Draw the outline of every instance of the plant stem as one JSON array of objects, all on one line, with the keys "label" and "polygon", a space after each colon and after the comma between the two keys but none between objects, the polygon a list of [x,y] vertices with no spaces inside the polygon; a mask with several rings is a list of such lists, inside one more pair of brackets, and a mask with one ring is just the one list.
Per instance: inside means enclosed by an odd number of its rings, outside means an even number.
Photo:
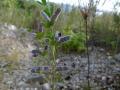
[{"label": "plant stem", "polygon": [[86,53],[88,61],[88,87],[90,87],[90,80],[89,82],[90,76],[90,62],[88,49],[88,32],[87,28],[88,30],[87,25],[87,19],[85,19],[85,23],[86,35]]},{"label": "plant stem", "polygon": [[52,74],[53,72],[53,90],[55,90],[55,85],[54,87],[55,83],[55,72],[56,74],[55,69],[56,65],[55,64],[56,57],[55,52],[56,54],[56,48],[54,44],[52,49],[53,57],[53,67],[52,65],[53,69],[52,67],[53,71]]},{"label": "plant stem", "polygon": [[[53,85],[52,90],[55,90],[55,85],[56,79],[55,81],[56,77],[55,79],[56,75],[56,52],[57,54],[56,49],[56,43],[52,44],[54,45],[51,45],[51,48],[52,52],[51,50],[52,56],[51,55],[52,59],[51,57],[52,61],[52,64],[51,62],[52,66],[51,65],[52,69],[51,72],[52,74],[51,82]],[[53,34],[54,32],[54,30],[52,26],[51,31]],[[53,40],[55,41],[55,39]]]}]

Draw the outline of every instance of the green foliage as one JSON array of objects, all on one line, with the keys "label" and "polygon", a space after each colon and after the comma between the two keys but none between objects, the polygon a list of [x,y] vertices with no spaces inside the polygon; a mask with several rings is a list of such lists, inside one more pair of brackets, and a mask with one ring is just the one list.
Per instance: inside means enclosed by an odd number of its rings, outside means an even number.
[{"label": "green foliage", "polygon": [[61,47],[63,52],[68,52],[66,53],[70,52],[68,53],[75,52],[81,52],[85,51],[85,33],[81,32],[77,33],[72,33],[71,35],[71,39],[67,42],[62,45],[62,47]]},{"label": "green foliage", "polygon": [[[94,27],[94,31],[93,35],[94,41],[99,42],[99,46],[101,43],[102,47],[103,47],[107,49],[112,50],[114,51],[116,46],[116,42],[118,34],[118,31],[116,34],[116,30],[114,26],[115,26],[114,23],[113,18],[114,16],[110,13],[103,13],[103,15],[97,16]],[[103,45],[104,42],[105,45]]]},{"label": "green foliage", "polygon": [[[80,12],[79,14],[79,10],[77,7],[73,7],[71,11],[70,12],[66,12],[62,11],[60,17],[58,13],[57,16],[59,16],[59,18],[56,17],[55,13],[60,5],[59,5],[52,3],[47,3],[46,0],[37,1],[33,0],[0,0],[0,23],[4,23],[13,24],[17,26],[18,27],[22,27],[29,28],[29,30],[33,31],[33,28],[36,32],[38,28],[37,27],[38,21],[42,21],[42,25],[44,26],[45,31],[47,31],[47,35],[46,33],[40,33],[42,32],[37,33],[37,37],[40,41],[43,37],[51,38],[52,44],[54,41],[54,37],[53,39],[54,34],[53,33],[51,37],[51,32],[53,29],[53,32],[59,31],[61,32],[68,26],[67,31],[66,29],[63,33],[66,35],[68,35],[72,36],[71,41],[67,42],[69,43],[64,43],[64,45],[62,45],[62,48],[70,52],[71,51],[80,51],[81,48],[84,48],[84,41],[82,38],[85,36],[80,33],[84,34],[84,30],[85,31],[83,18],[82,17]],[[100,43],[103,41],[105,41],[110,48],[116,48],[116,42],[119,43],[120,41],[119,32],[120,34],[120,15],[116,10],[113,14],[109,13],[106,12],[101,15],[96,15],[94,27],[94,31],[95,33],[93,37],[94,39],[99,41]],[[50,21],[46,21],[40,14],[40,12],[43,12],[49,17]],[[78,33],[71,33],[71,31],[80,32],[78,36]],[[80,43],[78,43],[79,38],[81,38]],[[55,18],[55,19],[54,19],[51,18],[55,16]],[[56,20],[54,20],[57,19],[57,23],[56,24]],[[88,25],[90,24],[88,21]],[[90,38],[91,40],[91,37]],[[74,40],[76,41],[73,41]]]},{"label": "green foliage", "polygon": [[0,3],[0,22],[2,23],[6,23],[13,24],[19,27],[26,27],[26,28],[30,27],[32,22],[34,18],[34,11],[36,11],[36,9],[39,9],[40,12],[40,9],[38,5],[35,1],[19,0],[1,0]]},{"label": "green foliage", "polygon": [[42,0],[42,5],[46,5],[46,3],[47,5],[46,0]]},{"label": "green foliage", "polygon": [[[47,55],[49,59],[48,65],[49,63],[52,68],[51,72],[50,70],[51,74],[48,76],[50,77],[52,78],[48,78],[51,83],[54,87],[55,82],[59,82],[57,81],[61,80],[60,74],[57,72],[56,71],[56,66],[57,50],[58,44],[56,43],[58,43],[56,39],[55,38],[55,33],[53,28],[55,23],[55,21],[57,17],[61,10],[60,8],[60,11],[56,13],[56,12],[57,11],[53,12],[53,8],[54,8],[52,4],[46,3],[46,0],[42,0],[41,4],[43,7],[43,11],[41,13],[43,17],[44,20],[42,21],[43,25],[40,27],[44,27],[44,31],[42,32],[36,32],[37,36],[36,38],[41,42],[44,43],[43,47],[44,49],[47,45],[47,49],[43,52],[45,56]],[[55,87],[51,88],[54,90],[55,90]],[[51,20],[54,19],[54,21]]]}]

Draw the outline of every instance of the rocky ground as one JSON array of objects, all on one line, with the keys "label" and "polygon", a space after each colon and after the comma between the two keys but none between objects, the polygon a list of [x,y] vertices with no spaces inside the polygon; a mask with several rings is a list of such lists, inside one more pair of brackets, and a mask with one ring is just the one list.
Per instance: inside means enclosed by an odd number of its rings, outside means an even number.
[{"label": "rocky ground", "polygon": [[[34,49],[32,38],[28,37],[32,34],[26,32],[25,30],[22,30],[18,32],[16,27],[11,25],[10,26],[6,25],[2,26],[0,26],[0,43],[0,90],[52,90],[51,88],[52,86],[48,80],[49,79],[47,79],[50,74],[49,69],[51,68],[45,64],[45,67],[40,68],[41,64],[43,67],[44,65],[41,59],[45,62],[47,62],[46,59],[38,57],[36,60],[36,58],[32,59],[30,51]],[[91,88],[93,90],[120,90],[120,54],[112,55],[104,50],[103,48],[95,47],[93,51],[89,50],[90,58],[90,75],[89,79]],[[56,76],[61,79],[62,79],[61,82],[55,82],[56,90],[89,90],[87,89],[88,75],[88,61],[85,54],[77,55],[79,54],[60,54],[56,60],[57,70],[60,74],[59,75],[61,76]],[[38,71],[45,71],[45,73],[35,73]],[[31,39],[26,39],[26,38],[30,38]]]},{"label": "rocky ground", "polygon": [[[90,85],[92,89],[93,90],[120,90],[120,54],[118,54],[113,57],[108,53],[105,52],[104,49],[99,48],[95,48],[95,50],[90,52]],[[70,54],[64,55],[60,55],[57,60],[57,65],[67,67],[63,70],[61,69],[59,70],[63,79],[63,82],[57,82],[56,85],[57,90],[88,90],[84,88],[86,88],[88,79],[88,74],[87,70],[88,68],[87,59],[85,55],[78,55]],[[19,65],[20,67],[15,70],[11,71],[13,72],[8,72],[7,69],[9,63],[4,62],[0,62],[1,67],[0,69],[2,70],[3,74],[2,82],[1,82],[3,86],[7,86],[10,90],[14,90],[14,89],[18,90],[23,87],[24,88],[31,88],[35,90],[35,88],[40,88],[37,90],[51,90],[50,87],[50,83],[47,81],[45,79],[47,75],[41,74],[39,74],[31,72],[32,65],[31,64],[32,61],[20,61]],[[0,90],[4,90],[1,86],[1,88]]]}]

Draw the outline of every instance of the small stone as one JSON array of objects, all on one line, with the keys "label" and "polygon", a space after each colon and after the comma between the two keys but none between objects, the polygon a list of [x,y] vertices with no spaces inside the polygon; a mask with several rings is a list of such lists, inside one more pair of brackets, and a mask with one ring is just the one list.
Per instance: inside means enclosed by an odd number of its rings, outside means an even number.
[{"label": "small stone", "polygon": [[43,87],[42,90],[50,90],[51,88],[50,84],[49,83],[45,83],[44,85],[43,83]]},{"label": "small stone", "polygon": [[71,79],[71,76],[69,76],[71,75],[67,76],[66,75],[65,80],[67,80],[67,81]]},{"label": "small stone", "polygon": [[107,79],[107,84],[110,85],[114,82],[113,78],[110,76],[108,76]]},{"label": "small stone", "polygon": [[10,64],[6,62],[1,62],[0,64],[0,68],[4,68],[8,66]]},{"label": "small stone", "polygon": [[120,68],[114,68],[114,71],[120,73]]},{"label": "small stone", "polygon": [[113,57],[120,62],[120,54],[118,54]]},{"label": "small stone", "polygon": [[56,61],[57,65],[60,61],[60,59],[57,59]]},{"label": "small stone", "polygon": [[104,52],[105,50],[102,48],[99,49],[100,52]]},{"label": "small stone", "polygon": [[38,82],[40,85],[45,83],[46,81],[45,76],[41,75],[30,75],[32,76],[28,76],[25,82],[25,83],[30,84]]},{"label": "small stone", "polygon": [[57,71],[64,71],[68,70],[68,67],[66,66],[57,66],[56,69],[57,67]]},{"label": "small stone", "polygon": [[104,76],[102,76],[102,81],[106,81],[106,77]]},{"label": "small stone", "polygon": [[67,90],[74,90],[71,85],[68,85],[67,88]]},{"label": "small stone", "polygon": [[75,68],[76,66],[76,64],[74,63],[72,63],[72,68]]},{"label": "small stone", "polygon": [[11,85],[13,82],[14,81],[7,81],[6,84]]},{"label": "small stone", "polygon": [[25,82],[24,81],[20,81],[18,84],[19,87],[23,87],[27,86]]},{"label": "small stone", "polygon": [[110,53],[108,51],[107,56],[110,56]]},{"label": "small stone", "polygon": [[57,83],[56,87],[57,89],[58,90],[63,90],[64,88],[64,84],[62,83]]}]

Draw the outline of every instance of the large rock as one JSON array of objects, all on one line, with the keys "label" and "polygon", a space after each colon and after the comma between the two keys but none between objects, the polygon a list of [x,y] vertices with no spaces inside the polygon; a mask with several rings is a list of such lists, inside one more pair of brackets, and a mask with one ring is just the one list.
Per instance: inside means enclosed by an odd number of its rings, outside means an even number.
[{"label": "large rock", "polygon": [[[17,27],[13,25],[3,24],[5,25],[1,24],[0,25],[0,70],[1,76],[4,77],[0,79],[0,84],[1,82],[2,83],[8,87],[8,89],[0,89],[3,90],[9,90],[11,87],[14,88],[17,86],[27,86],[24,83],[24,77],[27,76],[28,76],[29,72],[28,68],[30,68],[32,64],[31,60],[31,56],[30,51],[31,51],[36,48],[34,45],[34,35],[33,37],[32,33],[28,32],[27,29],[21,28],[17,28]],[[3,73],[3,76],[2,75]],[[1,84],[0,85],[1,87]],[[25,85],[22,85],[23,84]]]},{"label": "large rock", "polygon": [[25,29],[23,28],[19,29],[13,25],[10,25],[6,24],[4,25],[0,25],[0,60],[1,58],[1,57],[7,60],[15,60],[15,61],[23,59],[25,60],[29,60],[29,56],[30,56],[29,52],[35,48],[33,45],[33,38],[30,32],[29,32]]}]

